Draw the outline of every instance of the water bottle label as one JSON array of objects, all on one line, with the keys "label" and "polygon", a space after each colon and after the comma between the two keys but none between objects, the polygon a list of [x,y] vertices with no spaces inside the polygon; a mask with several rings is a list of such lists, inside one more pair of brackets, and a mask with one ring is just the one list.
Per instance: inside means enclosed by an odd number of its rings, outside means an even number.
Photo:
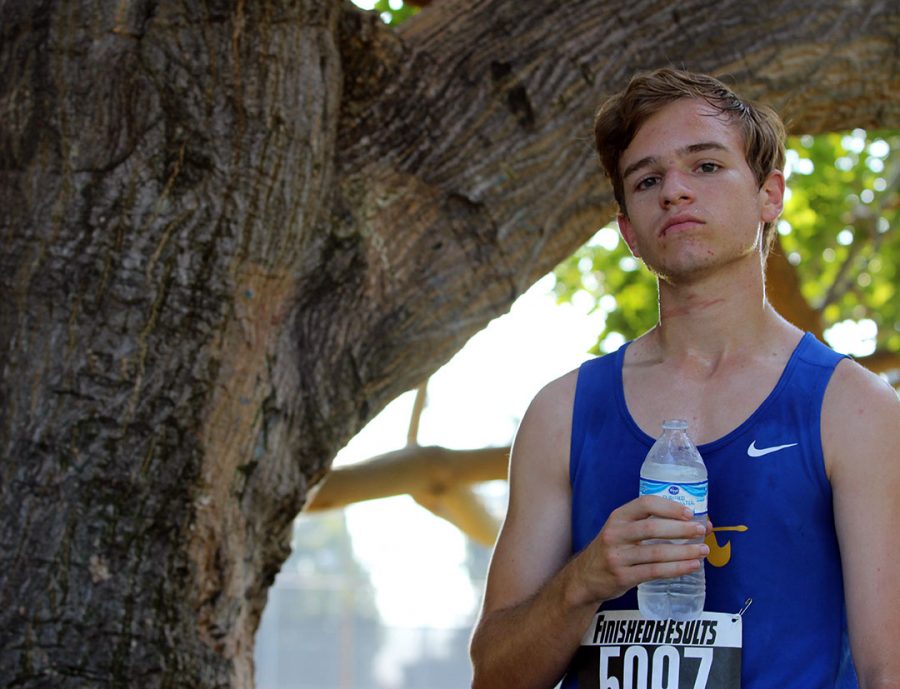
[{"label": "water bottle label", "polygon": [[701,516],[706,514],[708,510],[708,481],[681,483],[659,481],[641,477],[639,495],[657,495],[679,503],[692,509],[695,516]]}]

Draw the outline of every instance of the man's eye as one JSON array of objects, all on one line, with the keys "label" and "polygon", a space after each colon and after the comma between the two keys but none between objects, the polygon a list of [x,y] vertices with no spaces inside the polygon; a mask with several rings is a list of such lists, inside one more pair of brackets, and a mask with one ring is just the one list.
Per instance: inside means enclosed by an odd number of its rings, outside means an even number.
[{"label": "man's eye", "polygon": [[638,181],[635,187],[637,191],[648,189],[655,185],[658,181],[658,177],[654,176],[646,177]]},{"label": "man's eye", "polygon": [[699,165],[699,169],[705,173],[712,173],[716,171],[722,167],[719,164],[711,162],[704,162]]}]

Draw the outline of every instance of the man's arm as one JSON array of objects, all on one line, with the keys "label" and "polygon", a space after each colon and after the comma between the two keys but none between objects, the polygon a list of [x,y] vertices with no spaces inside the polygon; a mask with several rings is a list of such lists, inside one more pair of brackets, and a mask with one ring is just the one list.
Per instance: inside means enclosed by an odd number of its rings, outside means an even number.
[{"label": "man's arm", "polygon": [[531,403],[517,434],[510,462],[509,509],[490,566],[481,618],[472,637],[471,652],[474,669],[473,689],[547,689],[555,685],[565,671],[599,604],[622,594],[643,580],[686,574],[702,566],[698,560],[708,552],[705,545],[640,544],[642,540],[653,538],[682,539],[699,536],[698,527],[684,507],[661,498],[646,497],[633,500],[614,511],[596,539],[571,560],[571,493],[568,469],[572,410],[577,371],[546,386]]},{"label": "man's arm", "polygon": [[900,689],[900,549],[897,538],[900,521],[900,404],[894,391],[876,376],[851,361],[843,361],[837,368],[826,392],[823,408],[822,433],[826,464],[833,489],[836,528],[840,544],[851,648],[861,689]]}]

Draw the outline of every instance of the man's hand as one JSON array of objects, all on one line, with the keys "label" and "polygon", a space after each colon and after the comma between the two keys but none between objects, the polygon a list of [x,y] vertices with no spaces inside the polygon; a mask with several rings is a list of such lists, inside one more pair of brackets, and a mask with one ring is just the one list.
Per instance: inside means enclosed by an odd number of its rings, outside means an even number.
[{"label": "man's hand", "polygon": [[[616,598],[640,583],[655,579],[681,576],[699,569],[710,549],[701,541],[711,529],[709,522],[695,522],[691,510],[675,502],[656,496],[642,496],[631,501],[612,512],[606,523],[592,543],[579,554],[574,563],[577,595],[574,601],[586,603]],[[658,540],[701,540],[695,543],[674,544]]]}]

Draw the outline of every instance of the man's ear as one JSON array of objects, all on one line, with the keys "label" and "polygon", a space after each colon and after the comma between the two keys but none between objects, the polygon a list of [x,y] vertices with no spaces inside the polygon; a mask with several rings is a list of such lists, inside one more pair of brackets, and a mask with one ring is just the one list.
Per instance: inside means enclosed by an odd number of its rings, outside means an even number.
[{"label": "man's ear", "polygon": [[617,221],[620,233],[623,239],[629,248],[632,254],[636,258],[640,258],[640,254],[635,239],[635,235],[629,219],[625,214],[620,212],[617,216]]},{"label": "man's ear", "polygon": [[783,209],[785,186],[785,180],[783,172],[779,170],[773,170],[766,178],[760,189],[760,198],[762,203],[761,210],[761,220],[766,223],[774,222],[780,215]]}]

